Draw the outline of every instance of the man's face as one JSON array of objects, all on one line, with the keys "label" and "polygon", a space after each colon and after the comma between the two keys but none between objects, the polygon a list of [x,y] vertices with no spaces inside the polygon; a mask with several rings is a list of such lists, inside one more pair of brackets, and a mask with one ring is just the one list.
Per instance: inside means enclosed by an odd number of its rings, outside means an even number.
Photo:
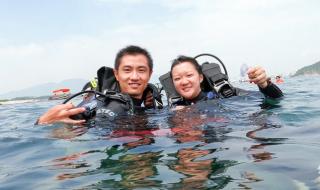
[{"label": "man's face", "polygon": [[147,58],[143,55],[142,54],[138,54],[136,55],[125,55],[121,58],[120,63],[118,70],[114,70],[114,73],[116,78],[120,85],[121,91],[122,93],[126,93],[130,95],[130,96],[134,98],[141,99],[144,91],[146,88],[152,72],[149,67]]}]

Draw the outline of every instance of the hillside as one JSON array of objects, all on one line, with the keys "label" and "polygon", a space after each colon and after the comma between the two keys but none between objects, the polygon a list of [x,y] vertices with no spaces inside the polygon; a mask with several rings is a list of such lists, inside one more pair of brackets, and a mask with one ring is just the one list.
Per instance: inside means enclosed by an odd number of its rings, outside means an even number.
[{"label": "hillside", "polygon": [[316,63],[308,66],[306,66],[298,70],[293,76],[306,75],[320,75],[320,61]]},{"label": "hillside", "polygon": [[56,89],[63,88],[70,88],[71,92],[71,93],[75,93],[81,91],[82,88],[88,81],[84,79],[67,79],[69,80],[65,80],[58,83],[46,83],[38,85],[37,85],[27,88],[9,92],[8,93],[0,94],[0,99],[10,99],[22,97],[32,97],[47,96],[51,95],[52,91]]}]

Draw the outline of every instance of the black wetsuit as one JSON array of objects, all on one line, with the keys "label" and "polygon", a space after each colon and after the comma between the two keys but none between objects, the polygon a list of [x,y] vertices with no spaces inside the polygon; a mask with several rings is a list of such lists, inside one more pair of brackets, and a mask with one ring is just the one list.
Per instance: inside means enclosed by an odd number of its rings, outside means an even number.
[{"label": "black wetsuit", "polygon": [[85,107],[88,111],[91,114],[84,113],[88,115],[85,115],[82,113],[72,116],[72,119],[87,119],[85,120],[91,119],[97,117],[97,118],[101,118],[113,120],[118,116],[122,116],[129,115],[136,113],[140,113],[144,111],[150,107],[142,106],[144,99],[139,99],[133,98],[128,95],[126,95],[122,94],[122,98],[119,98],[121,94],[120,92],[117,99],[115,96],[111,97],[99,97],[99,100],[94,97],[96,96],[92,96],[91,99],[85,100],[78,105],[80,107]]},{"label": "black wetsuit", "polygon": [[210,99],[214,99],[213,98],[209,98],[207,95],[207,93],[201,91],[199,95],[195,98],[191,100],[182,99],[174,103],[174,105],[192,105],[200,101],[205,101]]},{"label": "black wetsuit", "polygon": [[276,85],[271,82],[268,82],[268,86],[267,87],[262,89],[262,88],[259,87],[260,92],[261,92],[266,96],[272,98],[279,98],[283,96],[283,94],[281,90]]},{"label": "black wetsuit", "polygon": [[[140,109],[158,108],[162,108],[162,104],[161,95],[158,89],[154,84],[148,83],[147,88],[144,90],[143,95],[141,100],[130,97],[135,108]],[[108,67],[102,67],[98,69],[97,74],[97,91],[104,93],[107,91],[115,91],[113,92],[121,93],[120,86],[114,75],[113,69]],[[154,101],[152,105],[143,107],[141,106],[146,97],[147,93],[148,93],[151,92]],[[161,104],[161,106],[157,105],[157,102]]]},{"label": "black wetsuit", "polygon": [[142,104],[144,101],[143,97],[142,99],[130,98],[132,99],[135,111],[143,111],[147,109],[153,109],[156,107],[150,107],[142,106]]},{"label": "black wetsuit", "polygon": [[[202,92],[195,98],[191,100],[187,100],[183,98],[172,104],[175,105],[191,105],[201,101],[204,101],[212,99],[218,98],[218,95],[214,92],[210,91],[212,92],[205,93],[207,92]],[[283,94],[281,90],[274,84],[270,82],[268,82],[268,86],[267,87],[262,89],[262,88],[259,87],[260,92],[265,96],[269,98],[279,98],[283,96]],[[244,95],[248,92],[244,90],[239,88],[235,88],[235,95],[238,96]]]}]

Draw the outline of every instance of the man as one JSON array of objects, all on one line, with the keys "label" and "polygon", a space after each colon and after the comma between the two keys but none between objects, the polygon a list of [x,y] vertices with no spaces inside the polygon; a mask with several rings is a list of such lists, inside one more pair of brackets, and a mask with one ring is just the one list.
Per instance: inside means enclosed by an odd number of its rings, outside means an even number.
[{"label": "man", "polygon": [[[144,106],[148,108],[156,106],[151,101],[156,97],[151,95],[156,90],[152,91],[146,91],[151,84],[148,84],[153,70],[153,62],[151,57],[148,51],[140,47],[136,46],[129,46],[119,51],[116,57],[113,72],[114,76],[110,76],[110,72],[108,73],[109,68],[103,67],[98,70],[98,81],[99,91],[104,93],[109,90],[117,91],[123,94],[128,94],[131,98],[134,105],[135,106],[140,108],[143,102]],[[75,125],[81,124],[86,121],[82,119],[76,120],[69,117],[75,115],[85,112],[85,108],[81,107],[76,108],[75,106],[70,103],[66,104],[58,105],[51,108],[38,119],[37,124],[49,124],[59,122]],[[112,82],[112,77],[115,77],[115,82],[110,83],[110,77]],[[161,99],[157,98],[161,104]]]}]

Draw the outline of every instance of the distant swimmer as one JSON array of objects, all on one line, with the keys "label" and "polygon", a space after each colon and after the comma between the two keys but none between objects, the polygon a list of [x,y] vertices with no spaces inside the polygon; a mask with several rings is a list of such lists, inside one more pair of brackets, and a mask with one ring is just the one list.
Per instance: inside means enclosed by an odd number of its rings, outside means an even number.
[{"label": "distant swimmer", "polygon": [[284,82],[284,81],[279,74],[277,77],[276,75],[276,82],[275,80],[276,84],[280,84]]}]

